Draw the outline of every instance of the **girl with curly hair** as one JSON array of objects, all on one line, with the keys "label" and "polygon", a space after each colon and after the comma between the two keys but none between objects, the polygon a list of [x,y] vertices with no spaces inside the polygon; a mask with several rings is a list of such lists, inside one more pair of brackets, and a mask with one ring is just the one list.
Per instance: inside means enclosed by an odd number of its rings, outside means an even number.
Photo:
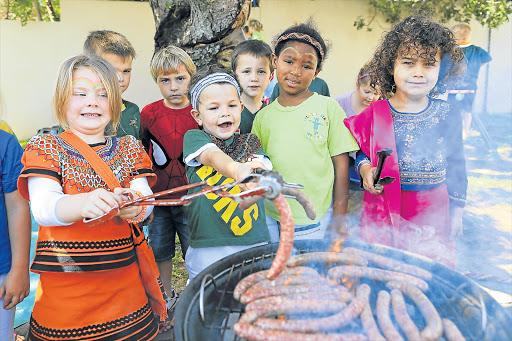
[{"label": "girl with curly hair", "polygon": [[[434,97],[445,91],[447,80],[463,71],[463,57],[450,30],[422,16],[411,16],[396,24],[384,37],[369,64],[372,85],[380,90],[382,96],[389,99],[374,102],[359,115],[345,119],[345,124],[352,133],[361,148],[356,159],[356,167],[365,191],[359,231],[360,237],[367,242],[384,244],[424,255],[454,268],[455,262],[455,238],[462,233],[462,214],[466,199],[467,181],[463,148],[460,114],[451,110],[448,103]],[[384,186],[376,185],[375,173],[378,162],[377,151],[390,147],[393,151],[386,161],[380,177],[390,176],[396,179],[393,183]],[[440,77],[440,65],[442,57],[451,59],[450,69]]]}]

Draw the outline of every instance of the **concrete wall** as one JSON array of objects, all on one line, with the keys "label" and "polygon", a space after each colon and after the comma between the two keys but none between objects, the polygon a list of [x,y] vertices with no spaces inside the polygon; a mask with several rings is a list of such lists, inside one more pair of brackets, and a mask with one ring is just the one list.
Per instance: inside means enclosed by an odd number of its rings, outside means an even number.
[{"label": "concrete wall", "polygon": [[[109,29],[123,33],[133,44],[138,55],[134,61],[131,85],[123,97],[136,103],[141,107],[160,98],[159,90],[149,74],[149,64],[153,51],[153,39],[155,28],[152,13],[148,2],[125,1],[61,0],[61,23],[29,22],[24,28],[16,21],[0,20],[0,93],[3,104],[2,118],[8,121],[20,139],[30,138],[39,128],[54,125],[52,99],[56,76],[60,63],[69,57],[81,52],[83,41],[90,30]],[[370,14],[364,0],[260,0],[260,7],[252,9],[251,18],[259,19],[264,25],[264,38],[270,43],[273,37],[296,21],[306,21],[310,16],[314,19],[324,37],[332,43],[330,54],[320,75],[329,85],[333,96],[353,89],[358,69],[371,55],[382,34],[382,29],[376,24],[372,32],[356,31],[352,22],[360,15],[366,16]],[[491,53],[494,59],[490,64],[488,108],[492,112],[512,112],[512,24],[508,23],[497,30],[492,31]],[[488,31],[474,22],[473,42],[486,49]],[[481,109],[485,68],[480,75],[480,92],[477,99],[477,111]]]}]

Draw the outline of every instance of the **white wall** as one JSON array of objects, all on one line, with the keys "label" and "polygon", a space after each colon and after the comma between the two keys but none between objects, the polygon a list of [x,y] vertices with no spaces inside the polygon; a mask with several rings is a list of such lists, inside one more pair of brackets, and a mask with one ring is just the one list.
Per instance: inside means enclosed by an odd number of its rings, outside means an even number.
[{"label": "white wall", "polygon": [[[20,139],[30,138],[40,128],[54,125],[52,99],[56,76],[60,63],[66,59],[81,52],[83,42],[90,30],[109,29],[123,33],[133,44],[138,55],[134,61],[131,86],[122,96],[141,107],[160,98],[159,90],[149,74],[149,63],[153,53],[155,26],[152,13],[148,2],[129,1],[61,0],[61,22],[54,23],[40,22],[30,22],[24,27],[17,21],[0,20],[0,92],[3,103],[2,118],[9,122]],[[351,90],[354,85],[356,75],[360,67],[371,55],[383,31],[375,24],[372,32],[356,31],[352,22],[360,15],[369,16],[366,0],[260,0],[260,7],[252,9],[251,18],[259,19],[264,25],[264,37],[269,44],[273,37],[297,20],[301,22],[313,17],[322,35],[333,44],[323,70],[319,76],[327,81],[333,96]],[[494,59],[490,65],[490,73],[488,106],[491,112],[512,112],[512,22],[492,31],[491,53]],[[474,43],[487,49],[487,30],[472,22]],[[480,76],[480,91],[477,98],[477,110],[481,108],[483,94],[484,68]]]},{"label": "white wall", "polygon": [[0,20],[0,91],[3,103],[3,119],[7,121],[20,139],[28,138],[36,133],[38,129],[54,125],[52,101],[57,73],[61,62],[74,55],[81,53],[84,40],[91,30],[107,29],[119,32],[125,35],[135,48],[137,56],[132,65],[133,69],[131,85],[122,96],[142,106],[158,99],[160,95],[158,88],[149,74],[149,63],[153,53],[155,26],[152,13],[148,2],[122,1],[65,0],[61,2],[61,21],[53,23],[47,22],[29,22],[24,28],[18,21]]}]

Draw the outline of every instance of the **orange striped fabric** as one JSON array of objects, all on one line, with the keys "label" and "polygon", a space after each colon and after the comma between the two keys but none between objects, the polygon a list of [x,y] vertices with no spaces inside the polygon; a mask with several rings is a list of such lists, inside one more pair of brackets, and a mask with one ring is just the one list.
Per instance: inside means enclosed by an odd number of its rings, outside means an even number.
[{"label": "orange striped fabric", "polygon": [[[151,340],[157,335],[158,326],[141,278],[132,236],[132,229],[126,221],[116,218],[91,228],[79,221],[69,226],[40,226],[34,260],[30,270],[40,274],[30,325],[29,340],[47,341],[62,340]],[[78,151],[57,136],[39,135],[32,138],[27,145],[22,160],[24,167],[18,182],[18,188],[23,197],[29,200],[27,181],[30,176],[40,176],[52,179],[61,183],[65,194],[78,194],[101,188],[109,188]],[[129,182],[138,177],[147,177],[151,186],[156,180],[151,168],[151,163],[141,144],[132,137],[128,136],[121,138],[107,138],[106,143],[92,147],[114,173],[122,187],[129,187]]]}]

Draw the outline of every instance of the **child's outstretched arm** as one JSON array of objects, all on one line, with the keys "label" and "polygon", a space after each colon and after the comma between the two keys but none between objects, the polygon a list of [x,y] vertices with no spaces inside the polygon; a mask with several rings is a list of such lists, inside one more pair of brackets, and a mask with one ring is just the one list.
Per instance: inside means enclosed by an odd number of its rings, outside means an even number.
[{"label": "child's outstretched arm", "polygon": [[101,188],[86,193],[64,196],[58,201],[56,208],[56,212],[59,219],[66,223],[71,223],[86,218],[94,218],[109,212],[120,203],[123,199],[121,195],[117,193],[113,193]]},{"label": "child's outstretched arm", "polygon": [[345,218],[347,212],[349,193],[349,171],[348,166],[349,162],[348,157],[348,153],[344,153],[331,157],[333,163],[335,176],[333,190],[333,203],[332,220],[327,230],[335,236],[340,236],[348,233]]},{"label": "child's outstretched arm", "polygon": [[201,164],[212,167],[220,173],[225,176],[233,179],[238,180],[250,174],[256,168],[267,169],[261,162],[256,161],[252,161],[244,163],[235,162],[231,157],[226,154],[217,147],[212,147],[203,151],[200,155],[195,158]]},{"label": "child's outstretched arm", "polygon": [[3,309],[11,309],[23,300],[30,293],[29,268],[30,242],[31,234],[31,220],[28,202],[24,199],[17,190],[9,193],[4,193],[7,216],[9,236],[11,246],[12,258],[12,263],[11,268],[0,287],[0,298],[4,298]]}]

